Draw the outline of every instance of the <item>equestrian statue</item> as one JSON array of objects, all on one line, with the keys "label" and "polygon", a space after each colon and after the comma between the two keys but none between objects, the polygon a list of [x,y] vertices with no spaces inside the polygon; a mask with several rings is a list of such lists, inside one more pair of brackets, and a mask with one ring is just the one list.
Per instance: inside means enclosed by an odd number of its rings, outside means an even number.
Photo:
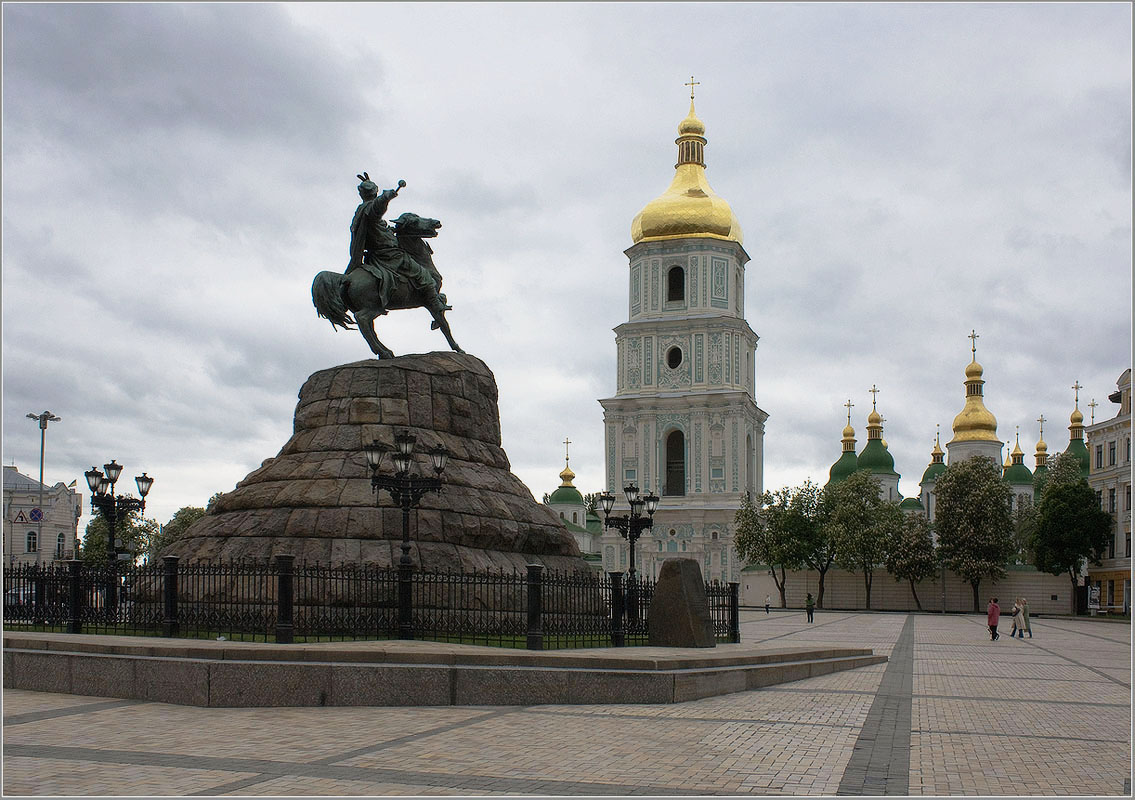
[{"label": "equestrian statue", "polygon": [[432,249],[424,239],[437,237],[440,221],[405,212],[389,226],[383,218],[391,201],[407,183],[399,179],[397,188],[380,191],[365,171],[360,175],[359,194],[363,202],[357,207],[351,225],[350,260],[344,274],[324,270],[318,273],[312,284],[312,300],[319,316],[328,319],[335,329],[357,327],[373,353],[380,358],[394,358],[394,353],[378,339],[374,330],[374,319],[394,309],[426,308],[433,317],[432,329],[440,329],[453,351],[463,352],[452,336],[444,311],[451,310],[440,290],[442,279],[432,260]]}]

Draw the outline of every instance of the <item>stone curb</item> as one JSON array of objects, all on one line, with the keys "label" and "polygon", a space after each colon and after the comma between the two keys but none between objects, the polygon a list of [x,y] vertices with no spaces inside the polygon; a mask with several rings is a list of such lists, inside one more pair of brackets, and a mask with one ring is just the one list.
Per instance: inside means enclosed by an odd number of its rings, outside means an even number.
[{"label": "stone curb", "polygon": [[46,634],[4,636],[4,688],[132,699],[208,707],[490,705],[629,703],[665,704],[748,690],[888,661],[886,656],[855,648],[782,648],[761,652],[630,657],[606,649],[566,654],[415,642],[399,643],[402,647],[351,647],[316,645],[238,645],[216,642],[188,645],[174,641],[141,645],[121,642],[125,637]]}]

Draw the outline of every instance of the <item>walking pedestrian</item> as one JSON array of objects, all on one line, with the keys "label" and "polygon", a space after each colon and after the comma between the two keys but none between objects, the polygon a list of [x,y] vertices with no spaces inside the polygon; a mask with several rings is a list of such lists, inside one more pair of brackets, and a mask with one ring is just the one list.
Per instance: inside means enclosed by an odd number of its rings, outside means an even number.
[{"label": "walking pedestrian", "polygon": [[998,598],[993,597],[990,602],[987,608],[987,621],[991,636],[992,642],[1000,638],[997,630],[1000,616],[1000,608],[997,602]]},{"label": "walking pedestrian", "polygon": [[766,614],[770,613],[771,598],[771,594],[766,594],[765,606]]},{"label": "walking pedestrian", "polygon": [[1023,627],[1019,637],[1024,639],[1024,632],[1027,631],[1031,640],[1032,636],[1031,625],[1029,618],[1028,602],[1026,598],[1021,598],[1021,612],[1023,620]]},{"label": "walking pedestrian", "polygon": [[809,591],[806,598],[806,605],[807,623],[814,623],[814,608],[815,602],[812,594]]},{"label": "walking pedestrian", "polygon": [[1010,638],[1016,638],[1019,629],[1020,611],[1020,599],[1019,597],[1014,600],[1014,604],[1012,608],[1008,613],[1012,621],[1012,625],[1010,634]]}]

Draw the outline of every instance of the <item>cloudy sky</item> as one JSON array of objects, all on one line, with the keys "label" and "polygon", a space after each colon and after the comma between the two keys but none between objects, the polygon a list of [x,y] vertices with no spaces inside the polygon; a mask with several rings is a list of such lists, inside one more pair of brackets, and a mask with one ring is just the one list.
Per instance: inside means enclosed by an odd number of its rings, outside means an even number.
[{"label": "cloudy sky", "polygon": [[[38,473],[39,430],[24,414],[47,409],[64,418],[47,432],[46,479],[70,481],[110,459],[157,477],[146,511],[160,521],[233,485],[287,442],[299,387],[312,371],[371,356],[359,334],[333,330],[312,308],[309,286],[316,271],[345,267],[357,173],[366,170],[384,186],[407,180],[396,207],[444,220],[433,249],[454,309],[448,316],[462,348],[484,360],[497,376],[504,444],[515,472],[538,497],[557,486],[567,436],[581,490],[602,485],[602,398],[615,394],[614,326],[626,320],[631,219],[670,182],[691,73],[697,81],[697,112],[707,127],[708,178],[741,220],[749,256],[746,316],[759,337],[756,401],[766,411],[765,488],[825,479],[838,455],[847,399],[862,444],[873,383],[904,494],[915,494],[940,423],[944,442],[963,403],[963,374],[976,328],[987,402],[1007,440],[1019,425],[1029,465],[1042,412],[1051,452],[1064,449],[1075,380],[1101,420],[1117,413],[1107,397],[1131,359],[1131,8],[1129,4],[316,4],[4,4],[3,12],[3,463]],[[399,354],[446,348],[420,309],[393,313],[379,322],[379,336]]]}]

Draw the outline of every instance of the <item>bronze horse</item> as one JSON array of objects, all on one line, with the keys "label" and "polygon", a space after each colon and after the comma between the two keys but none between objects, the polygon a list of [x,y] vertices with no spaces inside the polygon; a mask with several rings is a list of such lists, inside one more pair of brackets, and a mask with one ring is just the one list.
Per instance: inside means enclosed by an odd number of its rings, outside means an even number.
[{"label": "bronze horse", "polygon": [[[348,274],[326,271],[319,271],[312,284],[312,300],[319,316],[328,319],[335,328],[350,329],[356,325],[374,354],[380,358],[394,358],[394,353],[377,338],[373,327],[375,319],[391,310],[425,307],[424,298],[402,277],[388,271],[392,286],[379,286],[379,278],[366,269],[354,269]],[[440,292],[442,279],[433,262],[432,249],[424,239],[436,237],[441,224],[438,220],[405,213],[392,222],[399,246],[432,274]],[[430,327],[440,329],[453,351],[464,352],[454,340],[443,310],[431,311],[434,320]],[[383,289],[388,289],[386,304],[382,302]]]}]

